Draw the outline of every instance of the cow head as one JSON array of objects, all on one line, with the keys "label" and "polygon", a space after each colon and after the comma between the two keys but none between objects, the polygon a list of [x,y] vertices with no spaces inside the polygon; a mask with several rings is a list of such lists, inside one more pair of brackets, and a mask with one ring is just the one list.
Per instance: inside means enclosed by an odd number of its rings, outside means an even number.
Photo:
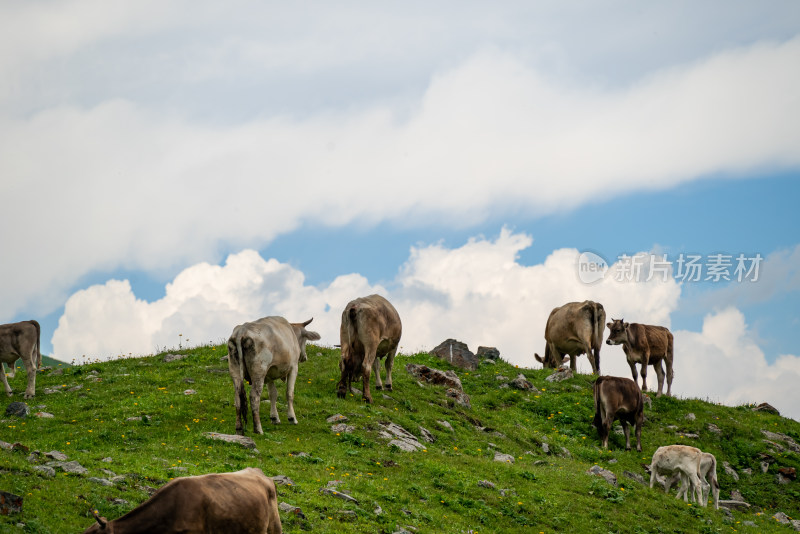
[{"label": "cow head", "polygon": [[305,327],[309,325],[313,320],[312,318],[302,323],[291,323],[291,325],[297,338],[300,348],[300,354],[299,361],[303,362],[307,360],[307,355],[305,350],[306,342],[309,341],[313,341],[321,339],[321,337],[319,333],[307,330]]},{"label": "cow head", "polygon": [[113,533],[113,529],[112,524],[108,522],[106,518],[100,516],[97,510],[93,509],[92,508],[91,512],[97,523],[92,525],[85,530],[84,534],[93,533]]},{"label": "cow head", "polygon": [[628,342],[628,331],[629,323],[625,323],[623,318],[617,320],[612,318],[610,322],[606,324],[610,332],[606,342],[609,345],[620,345]]},{"label": "cow head", "polygon": [[341,354],[340,365],[341,377],[337,387],[337,397],[344,398],[351,387],[351,383],[357,380],[363,373],[363,350],[359,351],[354,349],[355,348],[346,344],[341,346]]}]

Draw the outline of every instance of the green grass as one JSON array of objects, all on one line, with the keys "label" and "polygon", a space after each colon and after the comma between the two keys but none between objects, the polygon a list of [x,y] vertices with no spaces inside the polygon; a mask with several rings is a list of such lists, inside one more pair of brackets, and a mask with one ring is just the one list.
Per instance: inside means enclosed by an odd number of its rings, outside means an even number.
[{"label": "green grass", "polygon": [[[58,474],[51,480],[34,471],[27,452],[0,450],[0,488],[24,497],[23,514],[0,518],[0,532],[78,533],[91,524],[90,505],[111,519],[120,516],[148,498],[147,488],[157,488],[173,477],[260,467],[268,475],[287,475],[296,485],[278,487],[280,501],[300,507],[307,519],[281,513],[285,532],[392,532],[408,525],[422,532],[731,532],[788,532],[771,517],[777,510],[800,518],[800,481],[778,487],[774,478],[779,467],[800,467],[798,454],[775,454],[762,440],[761,429],[785,433],[800,441],[800,424],[787,418],[750,411],[750,407],[727,407],[692,399],[654,398],[642,433],[644,453],[624,452],[624,437],[612,433],[610,451],[602,451],[592,423],[591,376],[583,375],[555,385],[544,381],[550,371],[519,369],[502,362],[468,373],[457,369],[473,409],[448,408],[442,387],[419,385],[404,369],[412,361],[448,370],[449,364],[425,354],[397,357],[391,399],[373,390],[374,405],[369,406],[356,397],[336,398],[339,350],[308,346],[309,361],[301,364],[294,403],[299,425],[288,425],[283,401],[279,402],[281,425],[269,423],[268,402],[261,405],[265,435],[253,435],[259,452],[203,438],[204,431],[234,433],[233,392],[222,345],[181,350],[188,358],[167,364],[158,356],[69,367],[59,376],[44,372],[37,377],[37,397],[28,402],[34,410],[54,413],[54,418],[3,419],[0,439],[44,452],[58,449],[90,470],[89,476]],[[693,506],[622,476],[625,470],[647,477],[643,468],[659,445],[687,443],[716,454],[722,499],[737,488],[753,507],[728,519],[721,511]],[[425,451],[409,453],[390,448],[378,434],[380,422],[395,422],[419,437],[421,425],[437,438]],[[521,371],[542,393],[532,394],[499,388],[496,373],[512,378]],[[324,419],[340,412],[357,428],[352,434],[335,435]],[[585,473],[595,462],[617,474],[620,485],[616,488]],[[318,492],[330,480],[343,480],[338,489],[359,500],[358,506]],[[123,483],[108,488],[89,481],[87,476],[106,477],[101,468],[128,476]],[[78,391],[44,395],[43,388],[79,385]],[[766,475],[759,470],[760,453],[776,458]],[[515,464],[493,462],[494,450],[515,456]],[[19,401],[25,381],[24,370],[11,382]],[[722,462],[727,460],[742,476],[738,483],[723,471]],[[700,433],[700,439],[689,439],[665,428],[675,424],[679,431]],[[542,453],[545,441],[554,453],[566,447],[570,457]],[[706,425],[713,422],[723,431],[720,437],[708,431]],[[493,482],[495,490],[477,486],[481,479]],[[439,420],[450,422],[453,432],[440,427]],[[694,422],[684,419],[689,411],[698,416]],[[752,477],[740,473],[743,468],[753,468]],[[757,528],[743,526],[743,521],[755,521]],[[182,394],[188,387],[197,391],[195,395]],[[114,504],[114,499],[125,499],[129,504]]]}]

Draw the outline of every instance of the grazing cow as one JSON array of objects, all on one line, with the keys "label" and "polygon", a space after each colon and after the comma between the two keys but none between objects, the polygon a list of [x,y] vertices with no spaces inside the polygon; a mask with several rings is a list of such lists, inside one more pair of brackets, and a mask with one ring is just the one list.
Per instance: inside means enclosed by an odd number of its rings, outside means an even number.
[{"label": "grazing cow", "polygon": [[629,424],[635,425],[635,432],[637,443],[637,451],[641,451],[641,429],[643,422],[643,396],[637,384],[630,379],[610,376],[599,376],[593,386],[593,394],[595,410],[593,424],[597,429],[601,439],[603,448],[608,448],[608,440],[610,431],[615,418],[621,422],[626,442],[626,450],[631,450]]},{"label": "grazing cow", "polygon": [[[18,359],[22,359],[27,375],[27,387],[24,395],[26,399],[35,397],[35,386],[36,372],[41,365],[40,338],[41,331],[39,323],[33,320],[9,324],[0,325],[0,362],[9,364],[12,370],[11,377],[15,376],[14,362]],[[5,371],[0,363],[0,374],[7,395],[11,396],[13,392],[7,380]]]},{"label": "grazing cow", "polygon": [[[704,506],[707,505],[709,496],[713,496],[713,502],[715,510],[719,508],[719,485],[716,472],[717,461],[714,455],[706,452],[701,452],[698,476],[702,484],[702,494]],[[680,478],[681,484],[679,488],[677,497],[684,496],[684,500],[688,502],[687,494],[691,484],[687,478],[682,477],[680,473],[675,473],[670,480],[664,480],[665,491],[669,491],[670,486]]]},{"label": "grazing cow", "polygon": [[401,320],[395,308],[381,295],[371,295],[366,297],[358,298],[348,303],[343,312],[340,330],[341,354],[340,366],[341,378],[337,387],[338,398],[344,398],[351,385],[360,375],[363,379],[363,399],[369,403],[373,403],[370,391],[370,376],[374,367],[377,390],[383,389],[380,375],[379,360],[385,356],[386,380],[386,390],[392,391],[392,367],[402,332]]},{"label": "grazing cow", "polygon": [[260,418],[260,401],[265,379],[268,385],[270,401],[270,418],[273,423],[280,423],[276,405],[277,399],[277,390],[274,380],[279,379],[286,381],[286,398],[289,422],[297,424],[293,405],[294,389],[299,363],[307,360],[305,345],[308,340],[320,340],[320,334],[305,329],[312,319],[302,323],[289,323],[285,318],[272,316],[236,326],[228,341],[229,369],[235,388],[236,432],[242,435],[247,424],[247,400],[244,381],[251,382],[250,400],[255,434],[263,434]]},{"label": "grazing cow", "polygon": [[647,366],[652,365],[656,373],[658,382],[657,398],[662,395],[664,379],[664,370],[662,366],[662,360],[666,365],[667,395],[671,397],[671,386],[673,378],[673,335],[667,328],[658,326],[646,325],[635,323],[625,323],[623,319],[615,320],[607,324],[610,331],[607,341],[607,345],[622,345],[632,372],[633,380],[637,381],[636,363],[641,364],[642,390],[647,391],[646,379],[647,375]]},{"label": "grazing cow", "polygon": [[84,534],[95,533],[122,534],[137,533],[160,534],[176,533],[189,534],[221,533],[242,534],[278,534],[283,531],[279,515],[275,483],[258,468],[247,468],[237,472],[176,478],[155,492],[152,497],[120,518],[110,521],[94,512],[96,523],[86,529]]},{"label": "grazing cow", "polygon": [[602,346],[603,326],[605,319],[605,311],[601,304],[591,301],[572,302],[553,309],[549,316],[546,324],[545,333],[546,346],[544,360],[536,353],[535,358],[546,368],[559,368],[563,362],[565,354],[570,356],[570,366],[573,372],[577,372],[576,365],[577,355],[586,354],[590,362],[594,374],[600,374],[600,350]]},{"label": "grazing cow", "polygon": [[[673,480],[673,475],[678,474],[683,481],[688,479],[689,487],[693,490],[695,501],[706,507],[706,503],[702,497],[702,484],[699,477],[702,451],[694,447],[683,445],[660,446],[653,455],[650,468],[651,474],[650,486],[652,489],[659,475],[665,478],[665,491],[669,491],[669,486]],[[715,496],[715,506],[718,505],[718,497]],[[677,497],[681,496],[680,490]]]}]

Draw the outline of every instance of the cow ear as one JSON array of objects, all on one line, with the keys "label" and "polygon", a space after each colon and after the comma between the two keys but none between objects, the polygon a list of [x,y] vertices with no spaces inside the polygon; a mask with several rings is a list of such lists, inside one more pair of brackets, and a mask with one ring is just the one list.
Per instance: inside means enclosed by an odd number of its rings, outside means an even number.
[{"label": "cow ear", "polygon": [[607,327],[610,329],[612,328],[613,324],[613,320],[612,318],[612,322],[607,323]]},{"label": "cow ear", "polygon": [[322,339],[320,334],[316,332],[310,331],[304,329],[303,332],[303,336],[307,339],[305,340],[314,341]]}]

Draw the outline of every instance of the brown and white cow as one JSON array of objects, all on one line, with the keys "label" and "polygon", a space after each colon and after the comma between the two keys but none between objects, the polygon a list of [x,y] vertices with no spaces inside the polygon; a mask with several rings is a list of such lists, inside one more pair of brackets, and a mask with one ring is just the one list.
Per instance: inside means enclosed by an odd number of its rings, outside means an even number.
[{"label": "brown and white cow", "polygon": [[593,394],[595,410],[595,415],[592,423],[597,429],[602,442],[603,448],[608,448],[608,441],[610,430],[615,419],[621,422],[626,442],[626,450],[631,450],[629,424],[634,425],[637,444],[637,451],[641,451],[641,430],[643,422],[643,407],[644,403],[641,391],[635,382],[627,378],[608,376],[599,376],[593,386]]},{"label": "brown and white cow", "polygon": [[383,389],[380,375],[379,360],[385,357],[386,379],[386,390],[392,391],[392,367],[402,332],[402,324],[398,313],[389,301],[377,294],[355,299],[348,303],[343,312],[340,330],[341,354],[340,365],[341,377],[337,387],[337,397],[344,398],[351,385],[360,375],[363,380],[363,400],[372,404],[372,397],[370,391],[370,375],[374,368],[377,390]]},{"label": "brown and white cow", "polygon": [[[18,359],[22,359],[27,375],[27,385],[24,398],[33,398],[35,394],[35,386],[36,372],[41,365],[40,338],[41,331],[39,323],[35,319],[16,323],[0,325],[0,362],[7,363],[12,369],[11,378],[15,376],[14,362]],[[0,375],[7,395],[11,396],[13,392],[7,380],[5,371],[0,364]]]},{"label": "brown and white cow", "polygon": [[659,326],[645,325],[637,323],[625,323],[623,319],[615,320],[606,324],[610,331],[607,341],[608,345],[622,345],[632,372],[633,380],[637,380],[636,363],[641,364],[642,390],[647,392],[647,366],[652,365],[656,373],[658,383],[657,398],[662,395],[665,374],[662,362],[666,365],[667,395],[671,397],[671,386],[673,378],[673,335],[667,328]]},{"label": "brown and white cow", "polygon": [[242,435],[247,424],[247,399],[244,382],[248,381],[251,385],[250,394],[250,402],[255,433],[263,434],[260,418],[260,402],[264,381],[268,385],[270,401],[270,418],[273,423],[280,423],[276,405],[277,399],[277,389],[274,381],[278,379],[286,381],[286,396],[289,423],[298,424],[293,407],[295,381],[298,373],[299,363],[307,360],[305,348],[307,340],[320,340],[320,334],[305,329],[312,319],[302,323],[290,323],[283,317],[271,316],[236,326],[228,341],[229,371],[235,388],[236,432]]},{"label": "brown and white cow", "polygon": [[[683,445],[660,446],[653,455],[650,467],[651,475],[650,485],[652,489],[658,477],[663,477],[665,481],[664,485],[665,491],[669,491],[669,487],[673,480],[673,475],[678,474],[682,480],[687,480],[694,494],[695,501],[706,507],[702,494],[702,484],[699,477],[701,463],[702,451],[694,447]],[[715,496],[715,506],[718,506],[718,492]],[[679,491],[678,498],[682,495]]]},{"label": "brown and white cow", "polygon": [[96,523],[86,529],[84,534],[95,533],[122,534],[142,533],[155,534],[179,533],[188,534],[222,533],[239,534],[278,534],[283,531],[279,515],[275,483],[258,468],[247,468],[238,472],[214,474],[177,478],[171,481],[154,493],[152,497],[120,518],[110,521],[94,512]]},{"label": "brown and white cow", "polygon": [[[717,461],[713,454],[705,452],[701,452],[698,476],[702,484],[702,494],[704,506],[707,505],[709,496],[713,496],[713,502],[715,510],[719,508],[719,485],[716,471]],[[669,486],[680,478],[681,484],[678,491],[677,497],[684,496],[684,500],[688,502],[687,494],[691,485],[688,479],[676,472],[669,481],[665,480],[664,483],[665,491],[669,492]]]},{"label": "brown and white cow", "polygon": [[600,374],[600,350],[602,346],[603,326],[605,319],[605,311],[601,304],[589,300],[581,302],[572,302],[553,309],[548,318],[545,330],[545,339],[546,343],[544,360],[536,353],[535,358],[546,368],[559,368],[563,362],[565,354],[570,356],[570,367],[575,373],[577,356],[581,354],[586,354],[590,362],[594,374]]}]

